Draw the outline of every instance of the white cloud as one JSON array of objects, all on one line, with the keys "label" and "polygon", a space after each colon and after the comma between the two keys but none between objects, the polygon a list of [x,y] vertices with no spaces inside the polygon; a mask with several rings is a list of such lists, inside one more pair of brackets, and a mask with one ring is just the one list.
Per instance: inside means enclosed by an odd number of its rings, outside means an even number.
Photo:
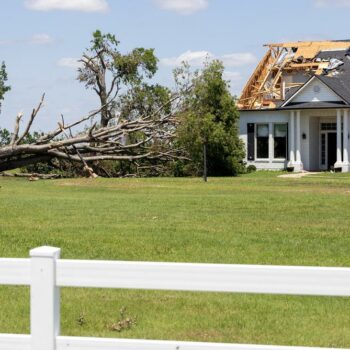
[{"label": "white cloud", "polygon": [[154,0],[155,4],[159,7],[164,10],[172,11],[183,15],[188,15],[193,13],[199,11],[206,9],[209,5],[208,0]]},{"label": "white cloud", "polygon": [[187,51],[177,57],[164,58],[159,61],[166,66],[176,66],[180,65],[184,61],[188,63],[193,66],[200,66],[205,62],[207,58],[212,59],[216,58],[222,61],[226,67],[239,67],[255,63],[257,60],[253,54],[249,53],[235,53],[227,54],[220,56],[216,56],[212,53],[208,51]]},{"label": "white cloud", "polygon": [[325,7],[332,7],[350,7],[350,0],[314,0],[314,2],[315,6],[320,8]]},{"label": "white cloud", "polygon": [[77,69],[81,67],[81,63],[80,63],[78,58],[64,57],[57,62],[57,65],[61,67],[65,67],[70,68]]},{"label": "white cloud", "polygon": [[54,39],[50,36],[47,34],[43,33],[41,34],[37,34],[33,35],[29,42],[32,44],[39,45],[45,45],[52,44],[54,41]]},{"label": "white cloud", "polygon": [[39,11],[47,11],[60,10],[71,11],[94,12],[106,12],[109,8],[108,3],[104,0],[25,0],[25,6],[29,9]]},{"label": "white cloud", "polygon": [[208,58],[210,59],[214,57],[210,52],[206,51],[191,51],[189,50],[182,54],[177,57],[165,58],[160,60],[163,65],[170,66],[176,66],[181,65],[182,62],[187,62],[191,65],[195,66],[199,66],[203,64],[206,60]]},{"label": "white cloud", "polygon": [[238,67],[246,65],[253,64],[257,61],[257,59],[253,54],[249,53],[234,53],[230,54],[226,54],[220,57],[220,58],[223,62],[225,66],[230,67]]},{"label": "white cloud", "polygon": [[14,39],[0,40],[0,45],[19,45],[23,44],[42,45],[48,45],[54,43],[55,40],[49,35],[44,33],[39,33],[41,34],[34,34],[32,37],[28,38],[20,38]]}]

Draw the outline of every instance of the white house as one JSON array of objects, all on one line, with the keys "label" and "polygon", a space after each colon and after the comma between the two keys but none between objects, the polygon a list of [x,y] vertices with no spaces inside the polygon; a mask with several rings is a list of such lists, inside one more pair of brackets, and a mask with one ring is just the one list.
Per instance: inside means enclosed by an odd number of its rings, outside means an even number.
[{"label": "white house", "polygon": [[334,169],[345,172],[350,171],[349,155],[350,149],[349,135],[350,97],[350,41],[323,41],[321,42],[304,42],[273,44],[268,45],[268,52],[259,64],[244,89],[238,104],[240,111],[240,136],[246,146],[246,162],[255,166],[259,169],[284,169],[289,168],[294,171],[309,170],[323,170]]}]

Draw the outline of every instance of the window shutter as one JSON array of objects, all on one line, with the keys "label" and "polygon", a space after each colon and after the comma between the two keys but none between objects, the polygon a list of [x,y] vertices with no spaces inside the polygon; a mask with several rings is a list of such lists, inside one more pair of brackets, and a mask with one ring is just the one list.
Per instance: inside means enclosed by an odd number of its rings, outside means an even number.
[{"label": "window shutter", "polygon": [[254,155],[255,153],[255,124],[251,123],[248,123],[247,126],[247,159],[251,161],[255,159]]}]

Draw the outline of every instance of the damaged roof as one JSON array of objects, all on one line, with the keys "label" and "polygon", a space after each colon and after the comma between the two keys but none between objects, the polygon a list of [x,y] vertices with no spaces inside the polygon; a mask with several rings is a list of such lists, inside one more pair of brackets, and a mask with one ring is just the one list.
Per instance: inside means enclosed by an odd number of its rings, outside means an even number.
[{"label": "damaged roof", "polygon": [[348,50],[334,51],[326,51],[320,52],[317,56],[317,58],[324,59],[330,59],[334,58],[344,63],[339,67],[329,74],[322,74],[318,76],[318,78],[340,96],[350,105],[350,52],[348,48]]},{"label": "damaged roof", "polygon": [[341,40],[339,41],[298,42],[275,44],[267,44],[268,51],[257,67],[246,85],[238,102],[238,106],[241,110],[278,109],[288,109],[292,107],[291,104],[286,104],[297,92],[315,76],[339,96],[345,102],[341,103],[327,102],[328,101],[305,103],[293,104],[293,108],[327,108],[336,107],[340,105],[350,105],[350,40]]}]

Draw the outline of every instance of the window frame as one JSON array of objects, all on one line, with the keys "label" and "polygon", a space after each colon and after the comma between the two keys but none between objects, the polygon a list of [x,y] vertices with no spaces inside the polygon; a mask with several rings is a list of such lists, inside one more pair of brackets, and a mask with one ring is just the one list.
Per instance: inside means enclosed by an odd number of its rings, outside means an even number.
[{"label": "window frame", "polygon": [[[262,123],[264,122],[259,122],[261,123],[255,123],[255,159],[258,161],[269,161],[270,159],[269,154],[270,156],[270,123],[268,122]],[[268,134],[267,138],[268,146],[268,156],[263,158],[259,157],[258,156],[258,129],[259,125],[266,125],[268,128]]]},{"label": "window frame", "polygon": [[[273,123],[272,124],[272,129],[273,135],[272,133],[273,143],[273,160],[278,161],[285,161],[288,159],[289,145],[289,123],[287,122],[275,122]],[[275,126],[277,125],[285,125],[286,127],[286,138],[285,136],[286,142],[286,152],[285,157],[281,158],[276,158],[275,151]]]}]

